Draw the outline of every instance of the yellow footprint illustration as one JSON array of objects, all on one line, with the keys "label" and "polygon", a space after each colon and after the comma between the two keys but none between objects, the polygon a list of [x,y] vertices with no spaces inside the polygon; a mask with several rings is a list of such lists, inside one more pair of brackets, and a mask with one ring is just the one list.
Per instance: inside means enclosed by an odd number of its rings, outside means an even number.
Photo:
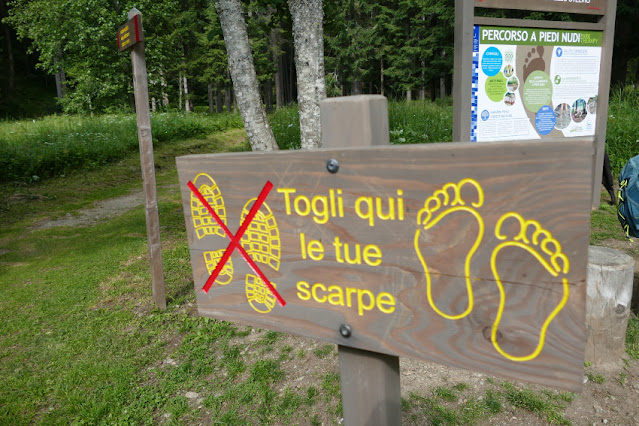
[{"label": "yellow footprint illustration", "polygon": [[[191,193],[191,211],[193,223],[197,238],[201,239],[208,235],[214,236],[216,235],[226,238],[224,230],[211,215],[207,209],[193,193]],[[193,183],[225,225],[227,224],[226,211],[224,201],[219,188],[215,181],[207,173],[200,173],[195,178]],[[204,252],[204,259],[209,275],[213,272],[224,253],[225,249],[209,251]],[[232,259],[229,258],[215,282],[221,285],[225,285],[232,281],[233,275]]]},{"label": "yellow footprint illustration", "polygon": [[[468,178],[462,180],[456,184],[448,183],[426,200],[423,208],[419,211],[417,219],[418,228],[414,238],[414,247],[423,267],[426,280],[428,302],[436,313],[445,318],[455,320],[466,317],[473,310],[473,294],[470,269],[471,260],[483,238],[484,232],[484,221],[477,211],[483,204],[484,200],[483,189],[477,181]],[[422,232],[422,226],[424,232],[428,232],[447,216],[459,212],[471,216],[478,222],[479,230],[472,246],[466,255],[464,263],[465,282],[468,301],[467,308],[460,314],[447,314],[438,307],[433,299],[432,290],[432,279],[428,264],[430,260],[425,259],[420,248],[420,236]],[[466,186],[476,194],[476,200],[467,205],[467,201],[462,198],[461,191]]]},{"label": "yellow footprint illustration", "polygon": [[[544,345],[546,332],[552,320],[563,308],[567,302],[569,294],[569,284],[567,279],[564,275],[569,272],[569,260],[562,252],[560,243],[545,229],[537,222],[533,220],[525,220],[519,213],[511,212],[502,216],[497,223],[495,230],[495,236],[500,240],[504,240],[494,250],[491,256],[491,268],[499,289],[500,297],[499,308],[491,332],[491,340],[496,350],[505,358],[515,361],[527,361],[536,358],[542,350]],[[563,295],[558,303],[542,324],[539,335],[538,343],[534,351],[524,356],[515,356],[502,349],[498,342],[498,331],[503,314],[506,298],[504,287],[497,266],[497,256],[502,250],[516,247],[524,250],[532,255],[546,270],[553,277],[561,277]],[[509,219],[513,219],[518,222],[519,231],[513,235],[504,235],[502,229],[504,222]]]},{"label": "yellow footprint illustration", "polygon": [[[263,203],[248,227],[241,239],[241,245],[254,262],[268,266],[277,272],[280,266],[281,252],[280,234],[273,214],[267,203]],[[276,303],[276,298],[259,276],[249,273],[246,277],[246,293],[248,301],[254,310],[261,313],[269,313]],[[241,224],[245,220],[256,197],[246,203],[243,209],[241,217]],[[276,287],[275,283],[271,282],[272,286]]]}]

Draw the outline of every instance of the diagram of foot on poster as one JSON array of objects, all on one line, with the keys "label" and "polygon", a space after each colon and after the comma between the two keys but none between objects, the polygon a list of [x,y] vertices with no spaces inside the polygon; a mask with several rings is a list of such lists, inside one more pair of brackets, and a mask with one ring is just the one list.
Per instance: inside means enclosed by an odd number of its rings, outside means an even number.
[{"label": "diagram of foot on poster", "polygon": [[473,50],[473,77],[471,141],[484,141],[589,136],[595,134],[595,124],[602,41],[602,32],[593,31],[475,26]]}]

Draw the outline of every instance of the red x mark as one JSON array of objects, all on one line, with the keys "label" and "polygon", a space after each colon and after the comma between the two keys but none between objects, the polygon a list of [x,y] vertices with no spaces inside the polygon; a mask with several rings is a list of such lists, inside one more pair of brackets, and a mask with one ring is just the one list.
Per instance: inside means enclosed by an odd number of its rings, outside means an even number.
[{"label": "red x mark", "polygon": [[189,181],[187,185],[209,212],[214,219],[224,231],[226,235],[230,240],[230,243],[215,269],[204,285],[203,290],[206,294],[210,288],[233,252],[237,248],[245,260],[254,272],[260,277],[267,287],[276,298],[282,307],[286,305],[286,303],[267,278],[258,267],[239,243],[243,235],[259,209],[265,200],[273,186],[271,182],[267,181],[254,204],[236,234],[234,236],[231,232],[191,181]]}]

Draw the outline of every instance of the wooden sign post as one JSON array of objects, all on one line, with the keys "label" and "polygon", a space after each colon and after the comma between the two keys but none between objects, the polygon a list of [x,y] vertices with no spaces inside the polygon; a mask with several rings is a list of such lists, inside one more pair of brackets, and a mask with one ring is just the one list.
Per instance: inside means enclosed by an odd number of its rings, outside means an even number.
[{"label": "wooden sign post", "polygon": [[[315,151],[291,151],[183,156],[177,160],[199,315],[321,339],[339,345],[345,420],[347,424],[399,423],[399,355],[574,391],[582,388],[587,250],[589,236],[592,141],[582,138],[468,144],[464,143],[383,146],[388,137],[378,99],[357,98],[353,100],[330,100],[322,105],[324,142],[338,146]],[[381,121],[383,130],[369,131]],[[367,121],[371,128],[353,127]]]},{"label": "wooden sign post", "polygon": [[[561,0],[456,0],[455,33],[454,118],[453,141],[494,141],[583,137],[589,138],[594,144],[592,192],[592,208],[599,207],[607,121],[610,78],[617,0],[594,0],[569,2]],[[585,18],[575,22],[497,18],[476,16],[476,9],[503,9],[569,13]]]},{"label": "wooden sign post", "polygon": [[145,198],[145,211],[149,252],[150,258],[153,298],[156,306],[161,309],[166,309],[166,304],[159,222],[152,138],[146,65],[142,26],[142,15],[137,9],[133,8],[128,13],[129,22],[119,28],[117,36],[118,46],[121,51],[131,48],[131,57],[134,81],[135,100],[141,164]]},{"label": "wooden sign post", "polygon": [[[401,399],[399,357],[340,345],[338,349],[342,397],[343,414],[347,425],[368,425],[372,424],[401,425]],[[389,128],[387,99],[382,96],[372,96],[368,95],[325,99],[321,104],[322,147],[328,148],[389,146]],[[346,323],[344,328],[340,328],[340,333],[353,333],[352,327]]]}]

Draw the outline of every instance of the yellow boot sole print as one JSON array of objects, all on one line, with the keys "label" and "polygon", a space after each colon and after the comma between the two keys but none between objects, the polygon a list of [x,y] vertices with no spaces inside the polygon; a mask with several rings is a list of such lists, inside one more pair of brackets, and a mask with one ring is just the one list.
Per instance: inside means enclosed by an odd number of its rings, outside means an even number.
[{"label": "yellow boot sole print", "polygon": [[[414,239],[414,247],[425,273],[428,301],[433,310],[442,317],[452,320],[456,320],[466,317],[473,309],[473,299],[472,280],[470,271],[471,261],[483,238],[484,232],[484,221],[477,211],[483,204],[484,200],[483,190],[478,182],[472,179],[464,179],[456,184],[448,183],[426,200],[423,207],[418,213],[417,221],[418,227]],[[422,233],[437,232],[436,225],[443,219],[452,214],[462,214],[476,220],[478,225],[478,232],[473,244],[464,259],[464,278],[467,295],[467,307],[463,312],[456,314],[446,313],[436,305],[433,295],[433,278],[428,263],[443,264],[451,260],[447,259],[443,262],[425,258],[420,247],[420,237]],[[466,200],[462,198],[461,191],[466,185],[472,193],[474,201],[468,205]]]},{"label": "yellow boot sole print", "polygon": [[[495,230],[495,236],[502,241],[494,250],[491,256],[491,268],[499,290],[500,296],[499,308],[491,332],[491,340],[495,348],[502,356],[513,361],[527,361],[536,358],[542,350],[544,345],[546,332],[552,320],[563,308],[567,302],[569,294],[569,284],[565,275],[569,270],[569,260],[562,252],[560,243],[545,229],[537,222],[533,220],[525,220],[520,214],[512,212],[502,216],[497,223]],[[558,303],[546,318],[540,327],[538,342],[535,349],[529,354],[524,356],[516,356],[508,353],[502,349],[498,342],[498,335],[500,323],[503,317],[506,301],[506,294],[497,263],[497,256],[503,250],[510,250],[514,248],[523,249],[536,259],[551,276],[561,278],[561,289],[562,295]],[[509,219],[514,219],[520,230],[509,236],[503,234],[504,222]]]},{"label": "yellow boot sole print", "polygon": [[[275,271],[279,271],[281,255],[281,246],[279,230],[272,212],[268,205],[264,202],[249,225],[241,240],[241,245],[254,262],[268,266]],[[249,303],[256,312],[267,313],[271,311],[277,300],[260,277],[249,272],[246,277],[246,295]],[[253,198],[246,203],[243,209],[240,226],[249,213],[251,207],[258,198]],[[276,283],[271,283],[276,289]]]},{"label": "yellow boot sole print", "polygon": [[[206,208],[193,192],[191,196],[190,202],[194,228],[197,238],[201,239],[207,236],[219,236],[226,239],[225,231],[222,228],[213,218]],[[200,173],[194,179],[193,184],[203,196],[225,225],[227,224],[226,211],[224,201],[219,188],[215,181],[207,173]],[[218,250],[204,252],[204,258],[207,269],[210,275],[214,271],[225,250],[222,249]],[[222,285],[228,284],[233,279],[233,270],[232,261],[230,257],[214,283]]]}]

